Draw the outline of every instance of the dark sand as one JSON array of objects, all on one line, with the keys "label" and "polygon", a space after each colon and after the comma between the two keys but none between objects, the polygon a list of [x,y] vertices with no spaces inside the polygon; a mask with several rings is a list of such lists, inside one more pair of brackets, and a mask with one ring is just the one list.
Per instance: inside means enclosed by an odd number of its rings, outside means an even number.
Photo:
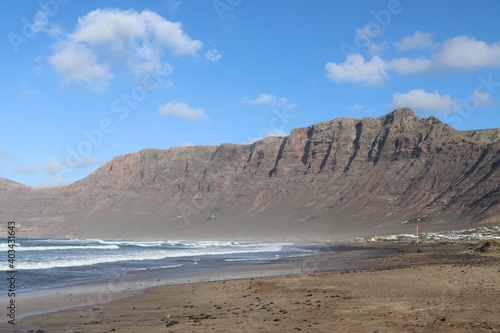
[{"label": "dark sand", "polygon": [[[297,273],[312,270],[328,270],[322,272],[163,286],[148,289],[145,293],[109,302],[18,319],[15,326],[1,323],[0,332],[28,332],[40,330],[48,333],[63,332],[291,332],[500,332],[500,256],[479,254],[467,249],[464,243],[444,243],[414,244],[385,242],[368,245],[391,254],[374,258],[353,259],[345,262],[342,271],[329,271],[334,267],[328,263],[338,261],[336,254],[325,254],[274,264],[259,266],[260,272],[264,276],[269,269],[275,274],[288,272]],[[237,277],[236,272],[221,272],[220,276]],[[46,302],[52,301],[46,295]]]}]

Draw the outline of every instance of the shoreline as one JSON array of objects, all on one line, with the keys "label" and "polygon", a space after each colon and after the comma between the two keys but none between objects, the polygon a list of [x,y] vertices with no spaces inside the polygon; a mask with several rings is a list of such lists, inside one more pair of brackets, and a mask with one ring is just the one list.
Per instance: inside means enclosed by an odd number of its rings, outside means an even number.
[{"label": "shoreline", "polygon": [[[268,264],[241,268],[235,272],[230,269],[222,269],[206,273],[214,279],[218,274],[219,281],[203,282],[191,281],[184,284],[156,286],[142,286],[144,291],[124,293],[120,299],[114,299],[109,302],[95,302],[91,305],[32,316],[18,319],[15,327],[0,324],[0,332],[24,332],[39,329],[46,332],[108,332],[112,331],[125,332],[125,327],[141,328],[148,332],[203,332],[208,331],[227,332],[221,328],[228,324],[235,325],[243,332],[257,331],[256,325],[263,325],[263,331],[281,331],[285,332],[303,330],[314,332],[308,325],[301,325],[297,318],[314,308],[322,308],[324,317],[316,318],[319,324],[335,315],[326,309],[335,309],[339,300],[349,303],[360,288],[368,288],[368,293],[353,308],[369,307],[374,314],[379,308],[404,307],[393,299],[379,306],[365,302],[381,293],[381,285],[373,285],[376,280],[384,286],[387,282],[392,289],[403,281],[409,284],[422,284],[419,279],[425,279],[442,301],[446,301],[451,295],[454,301],[460,298],[458,283],[462,286],[462,294],[469,292],[473,284],[481,282],[468,279],[452,283],[448,278],[464,275],[488,277],[490,290],[483,295],[484,302],[498,294],[500,283],[498,276],[499,257],[477,254],[465,251],[463,243],[400,244],[402,243],[383,243],[355,244],[356,248],[360,247],[379,253],[376,257],[349,258],[344,262],[334,253],[324,253],[306,257],[293,258]],[[456,330],[462,328],[466,331],[473,328],[477,331],[489,325],[498,330],[500,323],[487,312],[483,319],[465,323],[460,327],[445,320],[436,324],[448,324]],[[294,314],[295,320],[281,312],[269,311],[261,307],[276,308],[267,303],[278,303],[282,299],[288,309],[281,310]],[[313,298],[313,289],[322,289],[324,294],[332,294],[330,299],[320,299],[303,304],[304,298]],[[357,313],[348,314],[345,309],[343,313],[351,324],[365,322]],[[331,270],[327,263],[345,263],[339,270]],[[225,303],[232,304],[224,314],[219,308]],[[427,313],[431,307],[437,316],[441,314],[435,306],[428,305]],[[497,303],[493,302],[489,309],[500,311]],[[413,291],[402,290],[405,299]],[[296,295],[298,286],[307,291]],[[232,292],[220,294],[230,285]],[[350,285],[338,290],[334,285]],[[256,304],[261,303],[264,298],[268,300],[258,308]],[[257,319],[251,319],[250,314],[258,314]],[[427,303],[432,302],[432,295],[428,295]],[[381,323],[374,326],[386,330]],[[268,315],[274,316],[271,322],[267,320]],[[416,253],[417,246],[423,253]],[[200,314],[210,316],[201,319]],[[258,297],[252,297],[254,292],[258,293]],[[294,323],[294,327],[289,327],[290,322]],[[253,272],[254,276],[248,276],[249,272]],[[323,310],[323,302],[328,302]],[[274,270],[274,276],[268,275]],[[487,278],[481,283],[485,285]]]},{"label": "shoreline", "polygon": [[[326,243],[308,244],[304,247],[312,246],[319,252],[314,254],[301,256],[276,259],[263,264],[255,264],[222,268],[216,268],[183,277],[167,278],[164,270],[158,270],[155,276],[147,278],[122,276],[118,278],[79,283],[77,284],[45,289],[17,293],[16,302],[21,305],[16,316],[16,320],[87,306],[110,302],[125,298],[143,294],[150,288],[173,285],[231,280],[266,277],[279,275],[311,273],[318,271],[320,263],[329,270],[344,269],[343,262],[368,256],[378,256],[383,254],[376,252],[372,254],[370,246],[347,243],[340,243],[334,244]],[[321,256],[326,254],[335,254],[335,257],[327,260],[321,260]],[[7,304],[8,300],[3,294],[0,298],[0,304]],[[0,325],[7,323],[7,319],[0,320]],[[50,302],[45,301],[50,298]]]}]

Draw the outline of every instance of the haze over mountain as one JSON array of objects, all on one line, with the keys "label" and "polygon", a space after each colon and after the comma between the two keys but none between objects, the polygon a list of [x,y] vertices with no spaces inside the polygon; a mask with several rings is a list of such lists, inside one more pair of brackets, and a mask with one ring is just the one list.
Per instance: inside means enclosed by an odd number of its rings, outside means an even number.
[{"label": "haze over mountain", "polygon": [[364,119],[340,118],[293,130],[287,137],[270,137],[249,145],[228,144],[171,148],[167,150],[147,149],[115,158],[87,177],[68,186],[44,189],[29,187],[0,178],[0,216],[3,221],[13,220],[17,221],[18,237],[73,237],[183,239],[284,239],[323,240],[388,233],[414,232],[416,223],[421,224],[423,231],[448,230],[500,224],[500,129],[458,131],[434,118],[419,118],[409,108],[401,108],[381,117]]}]

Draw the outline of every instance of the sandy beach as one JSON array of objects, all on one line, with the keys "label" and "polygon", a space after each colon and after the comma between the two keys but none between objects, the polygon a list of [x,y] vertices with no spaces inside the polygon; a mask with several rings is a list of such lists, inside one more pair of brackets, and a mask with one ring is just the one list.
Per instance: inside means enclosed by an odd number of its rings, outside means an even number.
[{"label": "sandy beach", "polygon": [[[0,332],[153,332],[334,332],[338,331],[353,332],[500,332],[499,302],[500,290],[500,256],[477,253],[467,249],[467,244],[446,242],[421,244],[384,242],[366,245],[388,255],[350,260],[341,270],[333,270],[327,263],[334,260],[336,254],[325,254],[278,263],[260,266],[261,274],[265,275],[266,270],[274,270],[276,276],[232,279],[222,281],[178,284],[150,288],[143,292],[130,297],[123,291],[123,299],[17,319],[16,325],[0,324]],[[281,275],[280,271],[297,273],[312,270],[319,272]],[[221,276],[235,277],[233,272],[220,271]],[[50,297],[46,296],[45,302],[50,303]]]}]

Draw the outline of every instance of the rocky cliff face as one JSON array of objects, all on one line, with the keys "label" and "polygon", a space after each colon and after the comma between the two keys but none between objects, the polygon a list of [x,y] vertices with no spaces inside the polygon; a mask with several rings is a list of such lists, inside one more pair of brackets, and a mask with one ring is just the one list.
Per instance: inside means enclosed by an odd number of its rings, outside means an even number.
[{"label": "rocky cliff face", "polygon": [[249,239],[331,239],[353,236],[414,231],[416,220],[426,231],[500,224],[500,130],[457,131],[433,117],[426,119],[419,118],[408,108],[396,110],[383,117],[361,119],[341,118],[293,130],[288,137],[267,138],[250,145],[222,144],[218,146],[198,146],[173,148],[166,150],[148,149],[135,153],[116,157],[88,177],[66,187],[47,189],[34,189],[4,180],[0,182],[0,215],[3,220],[16,220],[24,237],[172,238]]}]

